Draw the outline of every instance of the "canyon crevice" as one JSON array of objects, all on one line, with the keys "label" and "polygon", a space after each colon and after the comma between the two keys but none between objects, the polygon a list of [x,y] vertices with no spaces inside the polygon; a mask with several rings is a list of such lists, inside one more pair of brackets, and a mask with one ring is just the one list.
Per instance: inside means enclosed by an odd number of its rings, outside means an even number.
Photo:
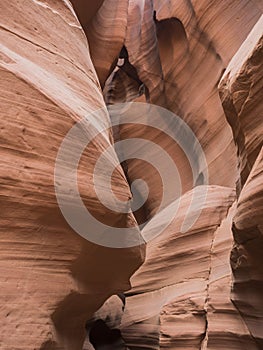
[{"label": "canyon crevice", "polygon": [[[200,350],[263,350],[263,118],[263,6],[261,0],[212,1],[208,0],[71,0],[2,0],[0,7],[0,119],[1,151],[0,315],[1,319],[0,350],[129,350],[165,349]],[[74,199],[73,172],[76,177],[79,197],[87,210],[105,227],[115,227],[122,238],[119,245],[106,243],[107,229],[100,233],[93,224],[84,226],[85,234],[78,234],[74,228],[81,225],[83,209]],[[162,163],[164,157],[154,152],[164,150],[168,160],[176,165],[176,173],[165,169],[163,178],[153,164]],[[139,142],[147,139],[149,154],[141,159],[129,155],[144,149]],[[60,201],[75,214],[73,224],[65,217]],[[153,126],[153,111],[160,111],[162,122],[159,128]],[[80,129],[79,139],[69,139],[69,132],[77,125]],[[129,115],[129,122],[116,124],[113,113],[120,116]],[[183,123],[166,123],[165,110]],[[87,139],[74,170],[72,167],[75,152],[79,150]],[[67,157],[59,159],[64,140],[68,140]],[[132,146],[123,147],[121,141],[136,140]],[[130,114],[134,105],[139,106],[136,118]],[[124,238],[127,231],[132,230],[133,238]],[[144,204],[135,208],[137,196]],[[185,124],[196,138],[189,138]],[[193,161],[182,145],[195,156]],[[146,110],[152,104],[157,108]]]}]

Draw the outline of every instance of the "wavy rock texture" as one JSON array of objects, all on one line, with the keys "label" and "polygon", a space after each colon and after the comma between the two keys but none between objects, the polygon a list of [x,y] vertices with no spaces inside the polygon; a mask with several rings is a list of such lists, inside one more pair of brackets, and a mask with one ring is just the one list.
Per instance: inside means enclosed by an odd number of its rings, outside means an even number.
[{"label": "wavy rock texture", "polygon": [[[222,186],[234,186],[238,178],[237,163],[232,133],[226,120],[219,96],[217,86],[222,74],[233,55],[245,39],[260,16],[261,10],[254,4],[247,1],[237,1],[229,6],[226,1],[218,3],[207,1],[198,2],[180,1],[150,1],[131,1],[129,6],[127,32],[124,44],[127,49],[128,57],[125,61],[135,69],[139,79],[145,87],[146,99],[151,102],[167,108],[177,114],[191,127],[205,151],[208,166],[210,183]],[[158,175],[146,165],[143,169],[137,159],[128,161],[127,176],[131,183],[136,177],[143,178],[151,189],[149,199],[145,204],[144,213],[145,219],[153,216],[160,200]],[[107,86],[106,101],[110,103],[118,102],[125,99],[129,100],[135,94],[140,95],[138,83],[131,91],[131,83],[123,83],[124,75],[117,72]],[[184,193],[191,189],[194,185],[189,164],[180,150],[170,142],[164,149],[171,149],[170,156],[177,162],[182,182],[182,189]],[[138,132],[132,129],[120,128],[118,138],[123,139],[138,136]],[[134,28],[140,21],[142,21],[141,30]],[[224,171],[226,158],[228,162],[228,171]],[[200,169],[200,178],[202,178],[202,169]],[[222,36],[222,25],[225,30]],[[145,134],[144,129],[140,135]],[[238,11],[238,19],[235,17]],[[130,77],[125,81],[130,81]]]},{"label": "wavy rock texture", "polygon": [[238,186],[239,191],[243,186],[250,172],[262,146],[262,125],[261,121],[262,109],[262,98],[261,94],[262,88],[262,79],[263,75],[262,68],[262,47],[263,43],[262,34],[263,17],[262,17],[255,26],[248,37],[234,56],[226,70],[221,80],[219,87],[220,94],[227,119],[232,128],[234,139],[238,147],[238,152],[240,179]]},{"label": "wavy rock texture", "polygon": [[236,244],[232,252],[232,265],[234,277],[233,299],[245,320],[251,333],[257,342],[260,349],[263,345],[263,327],[262,290],[263,279],[262,256],[263,243],[262,234],[262,210],[263,154],[262,147],[263,143],[262,116],[263,112],[262,99],[263,77],[263,18],[262,16],[231,61],[219,85],[220,93],[225,112],[233,131],[233,135],[237,146],[237,154],[239,161],[240,178],[237,186],[240,193],[236,212],[233,221],[233,232]]},{"label": "wavy rock texture", "polygon": [[[232,189],[209,187],[205,205],[199,218],[190,231],[184,234],[180,231],[181,224],[184,218],[191,194],[190,192],[184,195],[181,199],[176,218],[159,237],[148,243],[145,262],[132,278],[132,289],[128,294],[122,325],[122,334],[131,348],[150,348],[155,349],[164,348],[195,349],[199,348],[206,331],[207,319],[205,305],[208,301],[208,288],[211,271],[211,258],[217,227],[226,215],[229,208],[234,198]],[[167,216],[166,210],[176,210],[173,204],[152,219],[156,225],[161,225]],[[200,200],[205,194],[205,189],[201,186],[196,189]],[[163,266],[168,266],[164,274]],[[147,231],[147,224],[143,230]],[[220,189],[221,195],[217,196]],[[213,219],[210,217],[213,211]]]},{"label": "wavy rock texture", "polygon": [[[0,303],[1,325],[0,348],[4,350],[185,349],[236,349],[260,350],[263,346],[262,269],[262,164],[263,160],[262,141],[262,2],[258,0],[211,1],[207,0],[102,0],[95,1],[68,0],[12,0],[1,2],[0,40],[1,168]],[[72,186],[69,170],[67,177],[63,172],[54,184],[54,170],[57,153],[63,139],[75,123],[84,118],[89,122],[83,133],[84,140],[94,137],[96,129],[105,129],[84,151],[78,167],[78,178],[81,197],[94,216],[106,224],[126,228],[151,219],[142,230],[145,235],[167,223],[167,229],[147,244],[146,257],[143,243],[135,248],[117,249],[106,248],[82,238],[67,224],[58,207],[55,191],[63,182],[66,187],[63,199],[68,200]],[[112,130],[106,104],[126,101],[147,101],[169,109],[189,125],[203,148],[208,166],[209,184],[204,184],[204,169],[198,164],[198,177],[195,182],[187,157],[176,143],[157,129],[127,125]],[[99,188],[106,203],[113,204],[114,211],[101,204],[93,185],[94,167],[100,154],[115,141],[128,139],[133,137],[143,138],[159,144],[177,165],[182,184],[182,193],[175,193],[165,208],[158,212],[162,198],[162,181],[156,170],[149,163],[131,159],[121,166],[113,148],[101,168]],[[112,194],[124,202],[131,198],[130,183],[139,178],[147,182],[150,193],[143,207],[135,213],[120,214]],[[180,228],[187,215],[194,216],[200,208],[201,214],[192,227],[185,232]],[[105,176],[112,165],[116,166],[109,189]],[[174,212],[180,203],[173,222],[166,223],[169,214]],[[200,206],[189,207],[194,193]],[[66,159],[65,171],[71,163]],[[97,235],[89,227],[87,233]],[[79,145],[72,142],[72,151]],[[134,238],[141,237],[138,229]]]},{"label": "wavy rock texture", "polygon": [[263,282],[262,254],[263,244],[263,220],[262,216],[263,196],[262,180],[263,172],[263,149],[262,149],[239,196],[237,209],[233,221],[233,232],[236,243],[232,251],[231,259],[234,276],[233,301],[240,311],[242,316],[246,322],[248,328],[258,345],[260,350],[263,345],[263,336],[262,332],[263,326],[263,311],[262,304]]},{"label": "wavy rock texture", "polygon": [[129,0],[105,0],[94,18],[83,27],[87,35],[90,47],[91,56],[99,78],[101,85],[104,86],[106,80],[115,67],[121,50],[123,46],[125,37],[128,18],[128,12]]},{"label": "wavy rock texture", "polygon": [[[176,221],[172,223],[160,238],[150,243],[147,249],[146,262],[136,273],[132,279],[133,288],[127,298],[125,311],[121,327],[123,336],[132,349],[160,349],[204,349],[225,348],[240,349],[245,348],[258,349],[238,311],[230,300],[231,280],[231,271],[229,261],[230,250],[233,242],[231,231],[231,220],[233,213],[233,207],[227,216],[227,213],[235,196],[229,188],[210,187],[208,192],[207,203],[197,223],[187,235],[181,234],[178,228],[185,212],[184,206],[189,199],[189,194],[183,197]],[[199,195],[202,196],[202,187],[199,187]],[[166,266],[166,274],[160,266]]]},{"label": "wavy rock texture", "polygon": [[[59,146],[66,134],[77,120],[87,116],[89,124],[86,134],[87,140],[92,134],[92,130],[97,127],[111,128],[97,77],[89,55],[87,40],[69,2],[64,1],[21,1],[0,2],[1,20],[1,48],[0,52],[1,88],[1,200],[1,238],[0,269],[1,291],[0,295],[1,317],[0,348],[4,350],[63,349],[73,350],[82,348],[85,335],[85,323],[111,294],[129,289],[129,278],[143,260],[143,248],[117,250],[103,247],[89,242],[74,232],[68,225],[59,210],[54,191],[54,167]],[[109,218],[112,224],[126,227],[135,224],[134,216],[108,212],[95,196],[91,178],[96,158],[110,143],[112,138],[110,130],[96,139],[81,158],[78,174],[81,195],[86,205],[99,217]],[[112,190],[122,201],[130,198],[130,191],[120,165],[112,177]],[[117,156],[112,151],[109,163],[118,164]],[[102,108],[99,117],[95,118],[90,112]],[[107,189],[103,196],[112,196],[111,190]],[[101,189],[106,188],[101,177]]]},{"label": "wavy rock texture", "polygon": [[[238,194],[251,169],[242,178],[243,166],[247,163],[242,152],[251,154],[253,165],[261,147],[262,105],[261,100],[262,66],[261,45],[257,46],[246,67],[242,67],[249,52],[254,49],[262,33],[262,23],[253,29],[262,12],[261,2],[238,1],[230,2],[192,1],[161,1],[131,1],[128,17],[127,36],[124,43],[128,53],[123,62],[109,78],[104,89],[105,99],[109,103],[131,100],[140,95],[140,87],[144,85],[145,99],[165,107],[178,114],[192,128],[204,149],[208,164],[210,184],[233,188],[237,185]],[[217,221],[215,212],[222,204],[207,201],[206,205],[211,211],[210,217],[215,226],[202,242],[204,226],[209,227],[208,223],[196,223],[195,230],[198,238],[196,247],[193,241],[187,242],[187,237],[180,237],[182,243],[176,246],[180,217],[155,241],[148,243],[145,262],[132,278],[132,290],[127,293],[126,304],[121,326],[123,336],[130,349],[220,349],[260,349],[262,333],[261,319],[262,307],[260,300],[262,277],[259,262],[263,247],[253,248],[243,256],[244,248],[238,243],[232,253],[232,266],[236,280],[232,294],[232,278],[230,262],[230,255],[233,244],[237,244],[237,228],[234,229],[235,242],[231,228],[239,216],[242,195],[232,207],[222,200],[222,187],[214,187],[215,198],[226,205],[225,214]],[[136,216],[138,220],[157,219],[161,222],[166,220],[165,211],[155,216],[160,201],[160,187],[158,176],[147,164],[143,166],[137,159],[126,163],[126,175],[130,183],[138,177],[146,181],[150,189],[150,195],[142,213]],[[178,164],[185,201],[193,184],[190,168],[181,151],[171,142],[156,132],[136,129],[127,126],[119,129],[115,140],[142,137],[158,141]],[[249,187],[247,203],[251,203],[254,192],[256,197],[255,212],[260,214],[262,196],[258,176],[257,187]],[[145,25],[135,35],[134,12],[139,19],[143,18]],[[242,57],[231,60],[245,40]],[[233,100],[236,108],[232,116],[227,99]],[[126,74],[127,66],[135,68],[137,75]],[[245,148],[243,138],[237,136],[245,131],[247,135]],[[261,235],[257,230],[253,235],[258,243]],[[252,250],[258,252],[253,263]],[[234,68],[233,78],[228,78]],[[236,143],[239,152],[236,158]],[[247,108],[242,108],[245,100]],[[247,225],[248,233],[252,229]],[[251,31],[250,38],[245,39]],[[221,79],[219,92],[218,83]],[[249,270],[244,270],[249,265]]]},{"label": "wavy rock texture", "polygon": [[[175,219],[159,237],[148,243],[146,253],[146,261],[133,276],[131,280],[132,288],[126,295],[126,303],[123,316],[120,313],[121,321],[120,329],[123,338],[129,349],[215,349],[220,348],[243,349],[259,349],[251,335],[247,326],[230,299],[231,283],[230,251],[233,244],[233,239],[231,229],[232,219],[236,209],[235,198],[235,192],[229,188],[209,186],[205,205],[199,218],[191,230],[183,234],[180,230],[192,193],[187,193],[181,198],[180,205]],[[168,216],[167,211],[175,211],[176,204],[171,204],[168,208],[154,217],[150,223],[143,228],[146,233],[150,225],[161,226]],[[106,320],[105,311],[110,325],[111,313],[104,307],[97,312],[97,318]],[[205,189],[202,185],[196,188],[200,202],[205,193]]]}]

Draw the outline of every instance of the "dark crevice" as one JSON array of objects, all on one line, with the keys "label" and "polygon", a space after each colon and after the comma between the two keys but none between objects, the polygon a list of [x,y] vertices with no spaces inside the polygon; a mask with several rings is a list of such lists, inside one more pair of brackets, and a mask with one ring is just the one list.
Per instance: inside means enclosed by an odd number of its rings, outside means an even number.
[{"label": "dark crevice", "polygon": [[[95,350],[123,350],[127,349],[120,330],[116,327],[111,327],[108,322],[112,319],[108,315],[104,318],[96,318],[92,319],[86,322],[86,329],[89,343],[93,346]],[[126,302],[124,293],[118,293],[117,295],[122,302],[122,312],[124,312]]]},{"label": "dark crevice", "polygon": [[93,346],[95,350],[101,350],[99,349],[109,350],[126,349],[126,347],[120,331],[119,329],[110,329],[107,324],[103,320],[99,319],[100,320],[96,320],[90,329],[89,334],[89,340],[90,342]]},{"label": "dark crevice", "polygon": [[119,103],[130,102],[139,97],[145,94],[145,99],[148,100],[149,96],[148,90],[145,84],[140,79],[136,68],[130,63],[127,48],[123,46],[115,63],[111,74],[107,80],[104,87],[104,97],[106,104],[111,105],[109,104]]},{"label": "dark crevice", "polygon": [[125,46],[124,45],[120,53],[119,58],[124,60],[124,63],[121,65],[116,64],[120,69],[124,71],[131,79],[135,80],[138,84],[142,85],[143,83],[140,79],[137,72],[136,68],[129,62],[129,57],[128,52]]}]

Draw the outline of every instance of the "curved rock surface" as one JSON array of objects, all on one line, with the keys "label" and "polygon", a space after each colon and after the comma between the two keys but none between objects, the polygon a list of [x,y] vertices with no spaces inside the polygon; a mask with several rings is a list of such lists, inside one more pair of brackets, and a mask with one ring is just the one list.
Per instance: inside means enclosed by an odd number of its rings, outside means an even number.
[{"label": "curved rock surface", "polygon": [[[135,69],[139,79],[145,87],[147,101],[163,106],[169,109],[180,117],[191,127],[198,139],[205,153],[208,166],[210,184],[233,187],[238,179],[237,162],[232,134],[224,114],[217,88],[218,83],[231,58],[249,33],[260,16],[261,12],[257,5],[247,1],[237,2],[228,7],[226,4],[207,1],[198,2],[180,1],[145,1],[131,1],[128,16],[127,32],[124,44],[127,50],[129,64]],[[136,158],[128,162],[127,175],[130,182],[138,177],[143,178],[151,189],[149,199],[144,208],[146,219],[153,216],[160,200],[158,175],[145,164],[146,170],[142,167]],[[194,186],[189,165],[183,154],[171,141],[170,145],[166,144],[165,149],[171,149],[170,155],[178,165],[184,194]],[[124,74],[112,75],[113,82],[110,86],[110,92],[106,97],[106,101],[112,103],[128,98],[137,91],[139,96],[139,86],[135,84],[131,94],[131,84],[122,82]],[[118,138],[124,139],[145,134],[144,130],[139,131],[120,127]],[[134,28],[136,20],[143,23],[141,30]],[[224,34],[220,33],[222,25],[224,29]],[[227,162],[227,173],[225,169],[225,158]],[[237,21],[236,14],[238,10],[239,16]],[[116,97],[114,101],[113,86]],[[202,168],[199,175],[202,177]]]},{"label": "curved rock surface", "polygon": [[[1,157],[0,312],[1,321],[0,350],[68,350],[209,349],[260,350],[263,346],[263,326],[262,209],[263,205],[262,92],[263,57],[262,48],[262,1],[160,0],[71,0],[11,0],[0,3],[0,111]],[[112,122],[106,106],[129,101],[150,102],[174,113],[189,126],[202,146],[207,164],[206,170],[197,159],[197,174],[193,176],[188,157],[173,139],[154,127],[127,124],[112,128]],[[62,198],[77,216],[76,225],[82,221],[81,208],[74,205],[71,156],[83,140],[88,143],[77,165],[77,183],[81,198],[94,217],[104,224],[120,228],[136,227],[134,239],[142,243],[134,248],[108,248],[99,244],[105,235],[86,224],[84,238],[77,234],[68,224],[60,211],[56,196],[57,191],[63,187]],[[181,194],[171,186],[171,194],[165,208],[160,209],[163,188],[162,179],[150,162],[130,158],[121,164],[113,147],[106,155],[99,170],[99,182],[94,178],[97,162],[103,152],[115,142],[132,138],[145,139],[161,147],[177,166],[181,185]],[[72,141],[58,177],[56,171],[56,161],[61,144],[71,127],[86,119],[80,138]],[[149,195],[141,209],[133,212],[129,200],[136,194],[130,190],[135,179],[143,179],[148,185]],[[186,232],[182,228],[185,220],[195,216],[200,209],[200,216]],[[155,229],[161,233],[145,245],[140,236],[150,237]],[[205,183],[205,170],[209,173],[209,182]],[[197,142],[189,146],[195,151]],[[191,206],[193,195],[197,201]],[[172,222],[167,220],[175,212]],[[111,182],[106,181],[111,173]]]},{"label": "curved rock surface", "polygon": [[233,232],[236,244],[233,249],[231,258],[234,277],[233,299],[245,320],[251,333],[257,342],[259,348],[263,347],[263,336],[262,331],[263,327],[262,288],[263,279],[262,256],[263,243],[262,236],[262,207],[263,157],[262,148],[263,144],[262,121],[263,108],[262,101],[263,77],[263,18],[262,16],[231,61],[219,85],[222,102],[227,118],[232,128],[235,141],[237,145],[237,152],[240,175],[237,187],[240,194],[236,211],[233,221]]},{"label": "curved rock surface", "polygon": [[[89,55],[88,43],[69,1],[8,1],[0,4],[1,22],[0,34],[1,42],[0,60],[1,88],[1,234],[0,272],[1,288],[0,298],[1,316],[0,348],[4,350],[63,349],[72,350],[81,349],[85,334],[85,323],[111,294],[129,289],[129,278],[143,260],[143,247],[119,250],[107,248],[91,243],[74,232],[67,223],[60,212],[55,195],[54,180],[55,161],[61,142],[75,122],[87,116],[89,128],[84,131],[88,141],[95,128],[106,128],[107,134],[97,137],[82,156],[78,171],[80,191],[85,204],[99,217],[103,217],[114,225],[125,227],[136,224],[133,215],[114,213],[106,209],[97,198],[92,185],[92,176],[96,159],[112,140],[109,117],[106,110],[97,76]],[[121,200],[126,200],[132,195],[120,165],[112,177],[112,190]],[[100,184],[106,198],[113,196],[110,189],[105,190],[104,181],[102,177]],[[118,164],[117,155],[111,152],[109,162]],[[94,118],[91,112],[101,108],[100,118]],[[68,184],[69,191],[72,186],[69,179]]]},{"label": "curved rock surface", "polygon": [[[225,2],[153,1],[155,13],[147,11],[147,0],[145,6],[145,22],[150,29],[155,22],[155,30],[145,31],[145,45],[135,52],[140,58],[133,59],[133,53],[129,51],[129,18],[126,43],[128,62],[135,68],[139,78],[146,88],[145,99],[169,108],[185,120],[195,132],[205,151],[208,163],[210,184],[221,185],[233,188],[237,184],[238,195],[251,169],[242,178],[243,168],[247,161],[244,156],[250,155],[252,166],[261,148],[262,109],[261,92],[262,74],[262,63],[261,46],[258,42],[262,34],[262,23],[253,28],[262,13],[262,5],[258,2],[241,1],[229,4]],[[250,203],[255,200],[255,216],[258,222],[262,211],[259,169],[256,173],[257,183],[248,187],[246,200],[242,199],[246,184],[240,197],[220,221],[211,238],[206,238],[205,243],[211,242],[210,261],[207,252],[202,251],[205,247],[193,247],[194,243],[190,241],[188,254],[187,234],[182,240],[182,248],[173,246],[177,231],[171,225],[169,237],[165,231],[156,241],[148,242],[145,262],[132,278],[132,289],[127,295],[127,302],[121,327],[122,333],[130,349],[158,349],[162,348],[203,349],[260,349],[262,334],[261,318],[262,312],[261,295],[262,271],[259,257],[262,252],[259,229],[253,233],[248,225],[245,237],[252,235],[255,239],[255,246],[244,248],[239,241],[240,234],[235,226],[241,214],[243,220],[246,210],[250,213]],[[138,159],[127,162],[126,174],[130,182],[139,177],[146,181],[151,190],[142,215],[154,219],[160,191],[157,174],[147,165],[142,166]],[[129,100],[131,96],[140,95],[138,85],[131,83],[131,76],[126,76],[120,67],[112,77],[106,91],[106,101],[111,103]],[[184,199],[193,184],[189,168],[175,145],[163,140],[165,149],[174,152],[170,154],[179,164],[180,177],[186,182],[183,186]],[[130,127],[123,127],[116,138],[143,137],[159,140],[161,136],[146,130],[135,130]],[[196,277],[202,265],[206,273],[203,285],[191,283],[184,285],[188,270]],[[232,295],[232,278],[230,262],[230,255],[233,243],[232,260],[235,282]],[[157,57],[155,61],[162,65],[152,71],[147,65]],[[200,262],[194,264],[190,263],[195,253],[200,255]],[[163,211],[157,218],[160,223],[167,218]],[[234,101],[235,115],[229,106],[228,100]],[[197,225],[196,232],[203,235],[203,229]],[[219,186],[216,195],[218,201],[222,192]],[[211,217],[216,218],[216,210],[213,206]],[[160,92],[148,87],[158,85]],[[175,292],[175,299],[167,297]],[[246,138],[238,135],[247,132]],[[236,151],[235,143],[238,147],[238,157]],[[218,84],[223,74],[219,89]],[[246,64],[245,59],[251,57]]]}]

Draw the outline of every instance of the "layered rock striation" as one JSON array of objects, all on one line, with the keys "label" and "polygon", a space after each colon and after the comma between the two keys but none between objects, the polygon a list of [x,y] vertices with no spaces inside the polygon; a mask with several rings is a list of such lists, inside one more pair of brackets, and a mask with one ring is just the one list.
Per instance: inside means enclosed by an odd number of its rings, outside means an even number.
[{"label": "layered rock striation", "polygon": [[[259,350],[263,347],[262,264],[262,161],[262,85],[263,63],[262,40],[263,26],[261,1],[115,0],[84,1],[80,0],[11,0],[0,3],[0,102],[1,158],[0,311],[1,319],[0,348],[4,350],[185,349],[239,349]],[[120,102],[143,102],[154,104],[171,112],[191,129],[198,141],[189,146],[194,152],[200,143],[206,162],[197,159],[194,175],[188,156],[176,141],[157,128],[128,123],[112,127],[111,110]],[[181,189],[174,188],[172,173],[168,201],[161,207],[164,186],[159,173],[149,161],[133,158],[122,161],[112,144],[135,138],[157,144],[177,166]],[[95,219],[105,225],[123,230],[119,246],[107,243],[107,232],[102,232],[92,225],[84,225],[84,233],[78,234],[75,229],[84,219],[83,206],[74,201],[75,179],[81,200]],[[148,196],[140,209],[132,210],[132,197],[145,195],[139,185],[134,192],[133,182],[138,179],[144,180],[148,187]],[[61,203],[75,215],[73,225],[61,211]],[[74,152],[82,147],[82,142],[87,143],[73,169]],[[135,244],[131,245],[124,231],[133,228]],[[81,131],[77,138],[69,139],[69,132],[77,125]],[[152,117],[141,103],[141,113],[135,118]],[[197,215],[197,219],[184,231],[183,223]],[[66,154],[59,158],[64,139],[68,140]],[[149,240],[154,230],[159,233]]]},{"label": "layered rock striation", "polygon": [[[98,199],[94,190],[92,178],[95,162],[99,155],[112,141],[110,122],[95,69],[91,60],[87,40],[69,1],[5,1],[0,4],[1,22],[0,34],[1,42],[0,60],[1,80],[0,112],[1,116],[1,234],[0,272],[1,290],[0,296],[1,316],[0,349],[4,350],[57,349],[81,349],[86,334],[85,323],[110,295],[130,288],[129,278],[142,262],[144,254],[143,246],[118,250],[101,246],[91,242],[77,234],[68,224],[60,212],[54,189],[63,185],[65,202],[72,186],[70,175],[71,169],[70,158],[65,160],[62,170],[54,181],[56,159],[61,143],[74,124],[85,117],[87,126],[82,137],[93,140],[81,157],[78,169],[80,193],[86,206],[98,217],[103,218],[120,227],[127,227],[135,225],[133,214],[123,214],[107,209]],[[115,152],[112,151],[104,167],[109,169],[111,164],[118,164],[112,178],[112,190],[106,187],[104,178],[100,176],[100,185],[106,198],[110,198],[114,192],[121,200],[126,200],[132,195]],[[106,130],[94,140],[93,134],[97,127]],[[73,138],[70,148],[78,147]],[[100,110],[99,116],[95,118],[92,112]],[[87,233],[93,229],[87,226]]]}]

